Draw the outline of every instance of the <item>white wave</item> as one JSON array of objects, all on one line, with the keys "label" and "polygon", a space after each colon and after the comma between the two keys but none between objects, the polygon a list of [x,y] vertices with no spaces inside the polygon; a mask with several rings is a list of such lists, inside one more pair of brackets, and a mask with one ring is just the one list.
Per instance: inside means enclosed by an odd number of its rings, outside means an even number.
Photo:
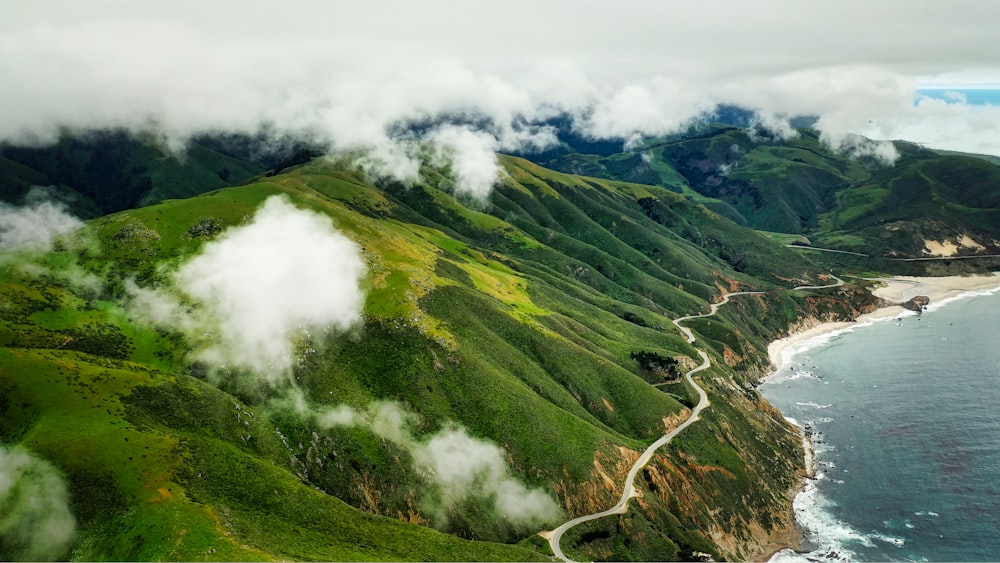
[{"label": "white wave", "polygon": [[810,407],[818,409],[822,409],[831,408],[834,404],[821,404],[811,401],[807,402],[796,402],[795,404],[799,406]]},{"label": "white wave", "polygon": [[[905,539],[899,537],[886,534],[874,533],[868,536],[870,542],[873,540],[878,541],[899,547],[902,547],[905,543]],[[872,548],[874,543],[869,543],[865,545]]]},{"label": "white wave", "polygon": [[983,290],[972,290],[935,302],[930,303],[924,310],[930,313],[957,301],[980,296],[988,296],[996,294],[1000,290],[1000,286],[997,287]]},{"label": "white wave", "polygon": [[798,561],[853,561],[856,554],[850,547],[851,543],[864,545],[870,542],[865,535],[834,516],[832,509],[836,504],[823,495],[814,482],[807,482],[792,502],[797,522],[805,531],[808,542],[816,548],[807,554],[791,554],[782,552],[783,558],[776,560],[772,558],[771,562]]},{"label": "white wave", "polygon": [[[916,312],[904,310],[895,317],[871,318],[851,324],[847,326],[819,334],[795,343],[788,346],[781,351],[779,368],[790,365],[793,358],[798,355],[809,350],[825,345],[838,336],[851,332],[857,329],[875,325],[876,323],[895,322],[896,318],[915,316]],[[950,301],[946,300],[941,303]]]}]

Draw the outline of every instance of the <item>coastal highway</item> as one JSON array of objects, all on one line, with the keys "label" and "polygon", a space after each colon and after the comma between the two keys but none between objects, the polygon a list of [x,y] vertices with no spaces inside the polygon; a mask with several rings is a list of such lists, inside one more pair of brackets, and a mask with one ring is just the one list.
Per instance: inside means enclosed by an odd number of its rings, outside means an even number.
[{"label": "coastal highway", "polygon": [[710,312],[706,314],[684,316],[672,321],[675,326],[687,337],[687,341],[693,344],[695,341],[692,331],[688,328],[681,325],[680,323],[693,319],[707,317],[715,315],[719,307],[729,302],[730,297],[742,295],[760,294],[764,292],[756,291],[753,292],[739,292],[724,294],[722,301],[710,305]]},{"label": "coastal highway", "polygon": [[844,284],[844,281],[838,277],[830,274],[833,279],[836,280],[834,283],[826,285],[818,286],[798,286],[792,289],[794,290],[804,290],[825,289],[829,288],[838,287]]},{"label": "coastal highway", "polygon": [[[615,505],[608,509],[597,513],[581,516],[568,521],[551,531],[541,534],[548,540],[555,557],[566,562],[572,561],[561,550],[560,543],[562,535],[571,528],[585,522],[617,514],[624,514],[627,510],[628,499],[641,495],[634,483],[639,471],[651,460],[657,449],[667,444],[682,431],[699,419],[700,412],[710,404],[707,394],[693,379],[693,375],[708,368],[711,364],[708,356],[704,351],[698,350],[702,363],[686,373],[684,377],[699,395],[699,401],[688,418],[683,423],[648,446],[631,468],[625,481],[621,497]],[[714,315],[720,306],[729,302],[730,297],[741,295],[758,294],[764,292],[736,292],[723,295],[723,300],[710,306],[710,313],[685,316],[672,321],[685,334],[689,343],[695,343],[695,338],[691,330],[679,324],[685,321]]]},{"label": "coastal highway", "polygon": [[[632,466],[625,480],[621,496],[617,503],[607,510],[571,519],[552,530],[539,534],[547,539],[556,558],[565,562],[573,561],[563,553],[560,546],[561,538],[566,531],[582,523],[613,515],[626,513],[629,499],[642,495],[635,485],[635,481],[640,470],[650,461],[657,450],[668,443],[681,432],[699,419],[700,412],[710,404],[707,394],[693,379],[693,375],[711,366],[709,356],[703,351],[697,350],[703,362],[683,375],[687,381],[698,392],[699,400],[688,419],[683,423],[648,446]],[[686,336],[687,342],[693,344],[696,340],[691,330],[681,324],[686,321],[715,315],[719,307],[728,303],[731,297],[765,293],[760,291],[724,293],[722,301],[710,305],[710,311],[705,314],[684,316],[673,320],[673,324]],[[807,290],[837,287],[843,284],[843,280],[830,274],[836,281],[832,284],[820,286],[796,286],[793,290]]]}]

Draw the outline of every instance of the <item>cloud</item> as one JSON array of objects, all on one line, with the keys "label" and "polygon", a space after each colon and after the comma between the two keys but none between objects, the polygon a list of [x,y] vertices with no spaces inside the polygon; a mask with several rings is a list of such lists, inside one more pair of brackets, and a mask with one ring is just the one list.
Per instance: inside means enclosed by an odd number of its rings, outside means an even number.
[{"label": "cloud", "polygon": [[373,402],[363,414],[346,406],[330,407],[313,412],[314,420],[322,427],[366,425],[377,435],[406,449],[412,456],[417,469],[427,478],[432,487],[424,494],[423,507],[438,527],[447,526],[449,512],[471,498],[488,503],[496,512],[497,517],[520,528],[529,529],[560,520],[561,511],[553,499],[542,490],[529,488],[512,475],[503,450],[495,444],[471,436],[465,428],[451,422],[430,436],[417,437],[412,429],[419,423],[418,416],[392,401]]},{"label": "cloud", "polygon": [[[748,131],[750,139],[755,142],[771,140],[774,141],[788,141],[798,136],[798,131],[791,125],[788,115],[780,115],[762,111],[757,111],[752,117],[749,124]],[[737,152],[740,147],[736,146]]]},{"label": "cloud", "polygon": [[473,438],[464,428],[454,426],[445,428],[419,444],[412,452],[416,464],[426,472],[437,487],[437,501],[441,503],[441,507],[433,507],[434,500],[430,504],[438,520],[446,519],[447,509],[470,497],[485,498],[493,503],[499,517],[513,524],[529,528],[556,521],[560,516],[561,511],[551,497],[539,489],[530,489],[511,475],[502,450],[494,444]]},{"label": "cloud", "polygon": [[72,232],[83,226],[83,222],[69,213],[61,202],[48,200],[49,191],[45,188],[33,187],[25,197],[25,206],[13,206],[0,201],[0,251],[21,251],[44,252],[51,250],[56,239],[61,236]]},{"label": "cloud", "polygon": [[947,149],[975,153],[1000,155],[1000,106],[973,106],[961,99],[943,100],[919,96],[913,106],[904,114],[894,120],[869,123],[869,130],[860,131],[870,136],[914,141],[933,148]]},{"label": "cloud", "polygon": [[0,555],[5,560],[26,560],[31,561],[52,560],[64,557],[75,536],[76,522],[70,510],[67,486],[62,476],[54,466],[21,447],[7,448],[0,447]]},{"label": "cloud", "polygon": [[496,153],[500,143],[492,135],[469,128],[447,125],[435,129],[426,137],[432,144],[435,150],[434,159],[439,164],[449,164],[456,181],[455,192],[460,195],[467,195],[479,201],[485,201],[491,192],[494,183],[500,174],[500,168]]},{"label": "cloud", "polygon": [[[487,172],[497,170],[482,153],[551,141],[537,125],[557,113],[570,114],[578,131],[595,137],[628,139],[676,132],[719,103],[738,104],[771,115],[817,115],[826,138],[836,143],[847,134],[879,133],[917,135],[911,140],[953,149],[975,125],[976,117],[966,105],[959,120],[936,119],[934,128],[919,126],[930,111],[913,111],[913,93],[918,84],[1000,83],[1000,54],[994,47],[1000,4],[967,0],[926,5],[916,12],[903,0],[835,2],[818,6],[767,0],[750,5],[735,0],[679,4],[641,0],[615,11],[590,0],[575,3],[573,10],[521,0],[475,9],[440,0],[412,4],[385,0],[343,7],[316,0],[291,0],[280,5],[181,0],[165,5],[96,0],[83,7],[67,0],[48,0],[21,7],[0,21],[0,73],[7,79],[0,93],[0,141],[52,142],[61,129],[118,126],[159,133],[168,146],[179,147],[188,136],[205,131],[255,132],[261,128],[314,140],[340,152],[365,151],[360,163],[373,173],[412,183],[419,170],[417,139],[402,139],[390,133],[398,122],[472,113],[485,118],[475,129],[450,128],[423,139],[462,163],[454,166],[458,188],[470,194],[488,193]],[[1000,147],[1000,131],[986,129],[977,147]]]},{"label": "cloud", "polygon": [[893,165],[898,159],[900,155],[891,141],[877,141],[855,134],[846,134],[835,136],[824,133],[819,138],[834,150],[848,155],[853,158],[871,157],[887,166]]},{"label": "cloud", "polygon": [[346,330],[360,321],[364,298],[361,282],[367,271],[359,247],[335,229],[329,218],[314,212],[297,208],[281,195],[266,199],[249,224],[228,229],[215,240],[207,243],[198,254],[181,265],[171,279],[184,300],[164,290],[127,286],[131,301],[129,308],[132,316],[185,332],[195,344],[194,358],[214,367],[240,370],[253,377],[252,381],[271,387],[286,387],[295,359],[295,341],[309,331]]}]

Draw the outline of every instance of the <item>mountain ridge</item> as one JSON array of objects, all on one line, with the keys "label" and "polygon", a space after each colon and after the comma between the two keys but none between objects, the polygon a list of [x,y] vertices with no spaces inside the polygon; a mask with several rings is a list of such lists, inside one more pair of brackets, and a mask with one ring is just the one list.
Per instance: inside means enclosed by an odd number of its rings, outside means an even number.
[{"label": "mountain ridge", "polygon": [[[450,506],[434,523],[434,475],[421,469],[420,451],[451,428],[503,450],[510,475],[553,499],[567,516],[600,510],[620,494],[613,485],[642,446],[685,418],[694,392],[667,372],[647,369],[637,358],[662,357],[684,364],[697,361],[697,352],[669,322],[678,315],[701,313],[724,292],[789,287],[822,280],[828,267],[742,227],[669,188],[557,173],[517,157],[499,156],[504,173],[487,205],[454,198],[448,170],[424,167],[424,181],[408,186],[370,178],[344,161],[319,159],[237,186],[104,216],[49,252],[4,262],[0,369],[6,397],[0,439],[41,453],[68,476],[79,527],[71,558],[262,559],[536,559],[550,556],[536,529],[497,518],[497,497],[477,491]],[[748,558],[792,522],[787,499],[802,466],[799,437],[753,388],[767,369],[766,344],[804,317],[848,319],[879,304],[859,283],[800,295],[774,291],[731,304],[710,320],[691,321],[714,364],[702,377],[714,406],[640,474],[646,500],[615,523],[594,523],[566,535],[563,545],[575,557],[677,559],[700,553],[728,559]],[[128,311],[129,279],[146,291],[174,291],[177,270],[235,231],[252,226],[261,204],[279,194],[295,208],[321,214],[357,245],[367,268],[363,322],[349,331],[296,336],[289,388],[237,386],[241,372],[216,372],[190,355],[202,334],[141,321]],[[275,401],[296,388],[312,410],[346,407],[366,421],[387,401],[409,417],[411,438],[390,440],[363,425],[327,427]],[[84,428],[101,440],[130,444],[127,450],[100,449],[80,458],[66,448]],[[321,524],[295,515],[297,503],[337,521]],[[86,503],[112,508],[105,515],[84,510]],[[195,314],[206,305],[187,301],[184,309]]]}]

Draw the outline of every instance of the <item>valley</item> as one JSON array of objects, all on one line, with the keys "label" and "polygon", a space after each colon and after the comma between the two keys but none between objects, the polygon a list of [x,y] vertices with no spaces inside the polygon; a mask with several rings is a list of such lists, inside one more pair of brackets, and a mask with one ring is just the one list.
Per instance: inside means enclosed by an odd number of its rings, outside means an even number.
[{"label": "valley", "polygon": [[[847,320],[880,306],[863,279],[831,277],[830,273],[890,272],[889,259],[813,252],[775,241],[730,219],[727,200],[694,192],[699,185],[665,159],[658,179],[591,169],[592,177],[557,171],[520,157],[499,155],[503,174],[486,202],[454,193],[452,171],[425,163],[419,183],[408,185],[369,176],[346,158],[322,157],[261,173],[229,188],[208,182],[196,194],[98,215],[45,249],[5,251],[0,277],[4,290],[0,309],[1,441],[34,451],[63,472],[77,531],[60,556],[76,559],[408,559],[430,560],[645,559],[747,559],[794,528],[788,498],[804,471],[799,434],[754,389],[770,367],[765,348],[803,319]],[[814,154],[862,178],[878,168],[815,149]],[[333,270],[297,250],[329,239]],[[946,264],[959,272],[989,269],[989,246],[976,258]],[[100,208],[81,187],[62,210]],[[729,142],[742,133],[721,126],[708,133]],[[960,223],[974,240],[987,240],[976,223]],[[806,232],[819,246],[842,235]],[[867,243],[844,248],[875,254],[885,251]],[[898,274],[946,265],[907,264]],[[7,171],[31,182],[34,174],[10,165]],[[635,358],[661,358],[655,369]],[[222,268],[228,254],[243,260]]]}]

